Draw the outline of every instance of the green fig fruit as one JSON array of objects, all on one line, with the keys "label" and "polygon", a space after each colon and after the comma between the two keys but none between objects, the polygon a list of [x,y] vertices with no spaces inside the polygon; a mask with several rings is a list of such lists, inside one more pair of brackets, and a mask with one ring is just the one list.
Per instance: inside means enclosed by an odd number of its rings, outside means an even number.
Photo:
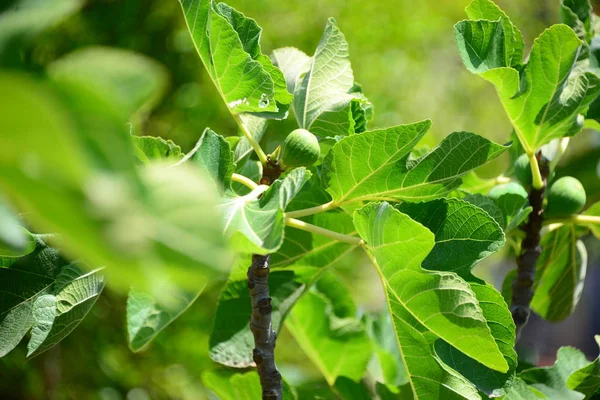
[{"label": "green fig fruit", "polygon": [[320,148],[318,140],[312,133],[304,129],[296,129],[289,134],[285,139],[281,153],[281,162],[284,168],[292,167],[291,168],[304,166],[307,167],[313,164],[319,159],[320,153]]},{"label": "green fig fruit", "polygon": [[545,212],[545,216],[559,217],[566,216],[577,213],[582,210],[586,202],[586,193],[584,188],[580,181],[573,177],[567,176],[555,181],[549,189],[547,206]]},{"label": "green fig fruit", "polygon": [[530,163],[527,154],[523,154],[519,156],[515,162],[513,175],[522,185],[526,186],[530,186],[532,182],[532,173]]},{"label": "green fig fruit", "polygon": [[509,182],[507,183],[498,185],[491,189],[488,195],[491,198],[496,201],[502,196],[506,194],[513,194],[517,195],[526,199],[528,198],[528,192],[524,189],[522,185],[516,182]]}]

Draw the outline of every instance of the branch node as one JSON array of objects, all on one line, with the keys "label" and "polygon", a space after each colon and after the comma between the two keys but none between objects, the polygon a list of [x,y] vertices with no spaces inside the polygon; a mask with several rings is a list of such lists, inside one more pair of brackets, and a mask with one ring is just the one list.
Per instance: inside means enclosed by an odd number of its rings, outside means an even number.
[{"label": "branch node", "polygon": [[272,311],[271,298],[264,298],[260,300],[259,299],[258,305],[259,309],[259,313],[264,316],[264,315],[271,314]]}]

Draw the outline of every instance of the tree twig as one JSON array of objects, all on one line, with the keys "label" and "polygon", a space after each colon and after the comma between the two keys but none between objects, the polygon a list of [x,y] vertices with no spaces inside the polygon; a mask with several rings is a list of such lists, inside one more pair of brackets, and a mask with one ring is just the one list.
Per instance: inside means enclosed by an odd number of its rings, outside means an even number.
[{"label": "tree twig", "polygon": [[534,293],[533,287],[536,271],[537,262],[542,250],[540,246],[541,231],[543,223],[543,203],[549,169],[547,163],[541,156],[541,151],[536,154],[536,166],[539,165],[541,187],[537,188],[532,188],[529,193],[529,201],[532,211],[527,222],[519,228],[526,234],[521,243],[521,251],[517,259],[517,275],[512,285],[511,311],[516,327],[516,334],[518,339],[523,328],[526,324],[530,315],[530,304]]},{"label": "tree twig", "polygon": [[276,343],[276,334],[272,328],[271,321],[272,304],[269,292],[268,279],[270,268],[270,255],[252,255],[252,263],[247,273],[252,305],[252,312],[250,326],[255,342],[255,347],[253,351],[253,359],[256,364],[262,388],[262,396],[263,400],[281,400],[282,396],[282,380],[275,363],[274,351]]},{"label": "tree twig", "polygon": [[[256,365],[262,389],[262,400],[281,400],[283,391],[282,378],[275,364],[275,358],[276,334],[272,327],[272,308],[268,280],[270,269],[270,255],[264,255],[252,254],[252,263],[247,272],[252,308],[250,327],[254,337],[255,347],[253,351],[253,359]],[[269,160],[263,168],[263,176],[260,184],[270,185],[283,172],[276,163]]]}]

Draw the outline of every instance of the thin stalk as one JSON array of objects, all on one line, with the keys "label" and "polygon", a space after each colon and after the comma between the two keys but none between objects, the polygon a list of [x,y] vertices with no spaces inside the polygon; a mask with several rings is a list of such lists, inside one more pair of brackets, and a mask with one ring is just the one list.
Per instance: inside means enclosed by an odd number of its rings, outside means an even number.
[{"label": "thin stalk", "polygon": [[[517,275],[512,285],[511,311],[516,327],[516,334],[518,339],[523,328],[526,324],[530,315],[530,304],[533,297],[533,285],[535,277],[537,262],[542,251],[540,246],[541,230],[543,223],[543,203],[549,169],[546,163],[542,161],[540,170],[537,158],[535,165],[540,175],[541,187],[537,188],[532,188],[529,193],[529,201],[532,211],[527,222],[519,228],[526,234],[521,243],[521,252],[517,258]],[[541,153],[537,154],[541,159]]]},{"label": "thin stalk", "polygon": [[236,182],[240,183],[252,190],[256,189],[259,185],[250,179],[240,174],[234,173],[232,175],[232,180]]},{"label": "thin stalk", "polygon": [[529,160],[532,173],[532,185],[534,189],[538,190],[545,186],[545,182],[543,182],[542,173],[541,175],[540,169],[537,158],[535,153],[527,153]]},{"label": "thin stalk", "polygon": [[317,214],[323,212],[328,211],[339,206],[332,201],[318,206],[289,212],[285,213],[287,217],[292,218],[298,218],[311,215]]},{"label": "thin stalk", "polygon": [[554,218],[544,221],[544,225],[557,224],[577,224],[581,225],[592,224],[600,224],[600,216],[586,215],[576,214],[578,215],[572,215],[567,217],[559,218]]},{"label": "thin stalk", "polygon": [[343,234],[333,231],[292,218],[288,217],[286,213],[285,224],[291,227],[309,232],[319,234],[330,238],[335,240],[360,246],[362,247],[364,245],[364,241],[357,237]]},{"label": "thin stalk", "polygon": [[241,131],[244,136],[248,141],[256,153],[261,163],[265,166],[268,162],[267,156],[263,150],[260,145],[254,138],[247,128],[239,115],[231,112],[232,117],[236,122]]}]

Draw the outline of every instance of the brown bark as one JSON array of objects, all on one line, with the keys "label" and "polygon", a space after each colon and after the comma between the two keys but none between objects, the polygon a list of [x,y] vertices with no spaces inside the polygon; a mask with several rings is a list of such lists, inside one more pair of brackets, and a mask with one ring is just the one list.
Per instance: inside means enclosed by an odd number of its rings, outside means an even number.
[{"label": "brown bark", "polygon": [[511,311],[516,327],[516,337],[518,339],[523,328],[526,324],[531,313],[530,304],[534,294],[533,286],[535,278],[537,262],[542,251],[540,244],[541,232],[543,221],[543,203],[549,171],[547,163],[541,156],[539,151],[537,157],[543,184],[541,188],[537,189],[531,189],[529,193],[529,203],[532,208],[532,211],[526,223],[519,228],[526,234],[521,243],[521,251],[517,258],[517,275],[512,285]]},{"label": "brown bark", "polygon": [[[268,283],[268,278],[270,270],[270,255],[252,254],[252,263],[247,272],[252,308],[250,327],[254,337],[255,345],[253,352],[253,359],[256,365],[262,389],[262,400],[282,400],[282,376],[277,369],[275,361],[276,334],[272,328],[272,323],[271,319],[272,309]],[[277,163],[269,160],[268,164],[263,166],[263,176],[260,181],[261,184],[269,185],[281,175],[282,171]]]}]

